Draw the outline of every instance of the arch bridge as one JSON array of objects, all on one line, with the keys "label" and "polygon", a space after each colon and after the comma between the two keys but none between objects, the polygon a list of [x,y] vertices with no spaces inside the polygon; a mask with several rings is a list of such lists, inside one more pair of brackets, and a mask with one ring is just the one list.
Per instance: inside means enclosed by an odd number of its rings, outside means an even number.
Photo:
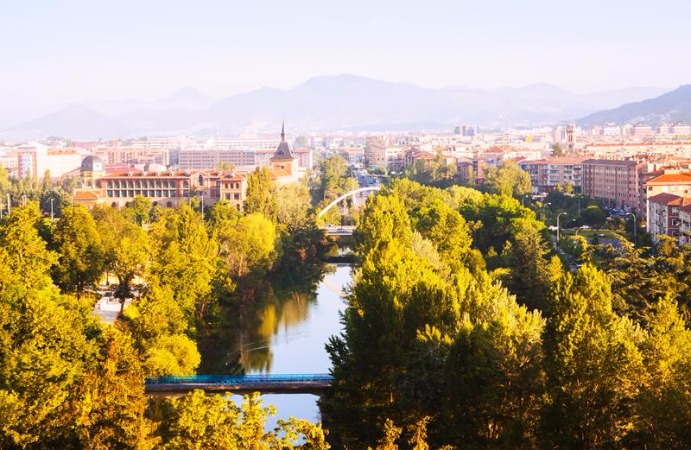
[{"label": "arch bridge", "polygon": [[318,213],[316,217],[318,219],[322,217],[328,211],[342,201],[348,198],[348,197],[352,197],[354,202],[357,194],[368,192],[375,192],[380,190],[382,188],[379,186],[371,186],[353,190],[346,193],[340,196],[334,200]]}]

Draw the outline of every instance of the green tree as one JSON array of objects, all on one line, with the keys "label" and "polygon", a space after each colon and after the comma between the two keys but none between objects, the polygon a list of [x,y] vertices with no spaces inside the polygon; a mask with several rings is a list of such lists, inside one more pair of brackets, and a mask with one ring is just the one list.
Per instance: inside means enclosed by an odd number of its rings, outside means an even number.
[{"label": "green tree", "polygon": [[275,221],[276,215],[277,203],[274,184],[267,166],[264,166],[257,169],[248,176],[247,181],[247,189],[243,209],[246,214],[261,213]]},{"label": "green tree", "polygon": [[129,335],[113,327],[105,328],[98,341],[99,347],[94,367],[87,372],[77,387],[73,407],[75,411],[75,431],[79,448],[119,448],[150,449],[154,447],[155,439],[150,435],[154,425],[145,416],[147,401],[142,381],[143,373],[140,362]]},{"label": "green tree", "polygon": [[691,364],[691,332],[686,328],[683,320],[678,311],[676,302],[668,295],[655,304],[649,314],[646,338],[641,345],[646,375],[643,380],[641,394],[638,399],[638,417],[636,431],[630,445],[646,448],[682,449],[691,447],[691,439],[688,430],[691,425]]},{"label": "green tree", "polygon": [[516,163],[512,161],[505,161],[500,167],[491,167],[487,169],[485,182],[487,186],[491,191],[500,195],[519,197],[531,193],[532,189],[530,177],[528,173],[520,169]]},{"label": "green tree", "polygon": [[127,211],[131,214],[133,219],[135,223],[141,226],[149,222],[152,206],[151,200],[147,198],[140,195],[137,195],[126,207]]},{"label": "green tree", "polygon": [[291,418],[287,421],[280,421],[277,427],[269,431],[265,430],[267,417],[276,413],[274,407],[263,407],[259,395],[246,396],[241,407],[235,405],[229,395],[223,396],[218,395],[208,396],[202,391],[196,391],[178,399],[167,401],[167,412],[160,431],[167,448],[174,449],[253,449],[260,450],[301,448],[319,450],[325,450],[330,447],[326,442],[324,432],[319,424],[315,425],[303,420]]},{"label": "green tree", "polygon": [[82,295],[87,288],[94,285],[102,275],[104,268],[104,249],[95,221],[87,209],[81,206],[73,206],[63,211],[61,219],[57,223],[52,238],[52,247],[59,256],[57,263],[53,269],[53,277],[57,285],[66,292],[76,293],[78,298]]},{"label": "green tree", "polygon": [[0,248],[4,249],[3,264],[8,272],[12,274],[12,278],[0,279],[0,286],[7,286],[17,284],[26,288],[39,288],[50,286],[51,280],[49,275],[51,266],[57,262],[57,255],[53,252],[48,250],[45,242],[40,237],[37,230],[37,225],[40,219],[40,213],[36,203],[30,202],[26,206],[13,208],[10,217],[5,216],[0,229]]},{"label": "green tree", "polygon": [[544,336],[548,382],[549,406],[543,410],[543,430],[547,441],[552,446],[560,448],[607,448],[620,447],[626,438],[634,417],[634,403],[639,391],[638,378],[643,369],[641,355],[636,346],[636,331],[628,320],[617,316],[612,309],[612,296],[607,276],[592,266],[586,264],[574,275],[566,273],[554,290],[551,302],[551,313]]},{"label": "green tree", "polygon": [[291,183],[279,187],[277,191],[277,215],[278,223],[284,225],[290,234],[291,233],[307,227],[313,222],[313,218],[309,214],[311,206],[311,199],[307,185],[296,183]]},{"label": "green tree", "polygon": [[559,265],[550,265],[548,257],[550,251],[541,233],[530,220],[516,220],[516,231],[509,252],[509,274],[506,280],[506,284],[510,291],[515,294],[519,303],[531,309],[546,310],[549,290],[562,274]]},{"label": "green tree", "polygon": [[560,143],[558,142],[552,146],[552,156],[555,157],[560,157],[564,156],[564,152],[562,147]]},{"label": "green tree", "polygon": [[186,204],[180,204],[177,209],[167,209],[152,226],[150,231],[154,257],[151,266],[151,275],[159,285],[169,287],[175,299],[180,305],[186,316],[191,323],[202,319],[209,306],[217,300],[212,296],[213,282],[217,269],[219,247],[215,236],[209,234],[199,214]]},{"label": "green tree", "polygon": [[215,169],[218,171],[223,172],[231,172],[235,169],[235,164],[231,162],[225,161],[219,161],[216,165]]},{"label": "green tree", "polygon": [[602,227],[606,221],[608,216],[606,212],[596,205],[589,205],[588,207],[581,211],[581,217],[584,223],[593,227],[598,228]]}]

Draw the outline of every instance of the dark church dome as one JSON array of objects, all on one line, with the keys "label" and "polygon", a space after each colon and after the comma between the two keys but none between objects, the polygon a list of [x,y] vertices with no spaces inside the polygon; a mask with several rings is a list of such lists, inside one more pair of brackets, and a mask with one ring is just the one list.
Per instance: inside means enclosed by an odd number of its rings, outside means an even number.
[{"label": "dark church dome", "polygon": [[104,163],[102,159],[97,156],[88,156],[82,160],[80,168],[81,172],[104,172]]}]

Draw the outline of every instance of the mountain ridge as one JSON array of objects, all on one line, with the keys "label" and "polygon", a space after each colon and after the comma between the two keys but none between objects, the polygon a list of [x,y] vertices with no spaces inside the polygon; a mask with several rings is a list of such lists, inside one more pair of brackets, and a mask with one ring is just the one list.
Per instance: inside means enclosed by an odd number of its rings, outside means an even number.
[{"label": "mountain ridge", "polygon": [[[490,127],[527,126],[577,118],[602,109],[618,106],[604,94],[575,94],[566,89],[546,83],[537,83],[516,88],[479,89],[455,87],[428,88],[409,83],[385,81],[352,74],[315,76],[289,89],[265,87],[216,99],[192,88],[182,87],[162,100],[124,103],[95,102],[85,105],[93,113],[70,114],[65,110],[45,115],[3,131],[0,136],[24,136],[32,138],[73,133],[72,139],[95,135],[94,131],[79,127],[93,122],[101,138],[204,133],[198,130],[212,130],[216,133],[235,133],[247,130],[266,131],[274,129],[286,118],[294,129],[303,131],[364,130],[388,130],[408,123],[414,129],[450,129],[459,123]],[[664,93],[664,88],[644,88],[637,91],[615,90],[617,100],[639,100],[649,93]]]}]

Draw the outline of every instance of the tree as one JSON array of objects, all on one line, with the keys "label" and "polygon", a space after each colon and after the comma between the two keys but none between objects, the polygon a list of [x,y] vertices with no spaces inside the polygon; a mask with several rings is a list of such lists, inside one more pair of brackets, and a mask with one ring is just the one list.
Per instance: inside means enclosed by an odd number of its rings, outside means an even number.
[{"label": "tree", "polygon": [[491,167],[487,170],[485,182],[490,191],[501,195],[519,197],[523,195],[530,194],[532,190],[530,175],[526,172],[520,169],[516,163],[512,161],[505,161],[500,167]]},{"label": "tree", "polygon": [[600,228],[605,223],[608,216],[606,212],[596,205],[590,205],[582,211],[581,216],[583,222],[595,228]]},{"label": "tree", "polygon": [[643,368],[641,355],[636,346],[635,329],[627,319],[618,317],[612,310],[612,296],[607,276],[590,265],[584,265],[574,276],[567,272],[552,293],[550,317],[544,336],[548,382],[549,406],[543,410],[543,430],[547,441],[554,447],[587,449],[610,447],[620,447],[624,441],[634,417],[633,405],[639,390],[638,377]]},{"label": "tree", "polygon": [[168,287],[191,323],[202,318],[210,305],[217,300],[211,296],[214,277],[216,273],[219,248],[215,236],[210,236],[201,217],[188,205],[183,203],[176,209],[167,209],[151,227],[151,239],[154,257],[151,266],[152,281]]},{"label": "tree", "polygon": [[218,238],[220,246],[220,256],[226,260],[228,268],[232,275],[240,277],[246,275],[252,271],[263,273],[271,268],[276,256],[276,242],[278,237],[276,227],[264,214],[254,213],[239,218],[237,221],[228,221],[218,229]]},{"label": "tree", "polygon": [[297,183],[291,183],[279,187],[277,191],[277,215],[278,223],[284,225],[290,234],[307,226],[314,221],[309,215],[309,211],[311,206],[311,200],[308,187],[306,185]]},{"label": "tree", "polygon": [[78,298],[82,295],[85,289],[95,284],[102,275],[104,268],[104,248],[95,221],[87,209],[82,206],[73,206],[63,211],[61,219],[57,223],[52,239],[52,247],[59,256],[57,263],[53,269],[53,276],[56,283],[63,291],[76,293]]},{"label": "tree", "polygon": [[136,195],[126,208],[128,212],[132,214],[132,217],[135,223],[141,226],[144,224],[149,222],[150,215],[152,207],[152,203],[150,199],[147,198],[140,195]]},{"label": "tree", "polygon": [[324,200],[332,200],[338,197],[342,194],[346,192],[348,180],[348,164],[346,160],[339,155],[334,155],[320,162],[320,197]]},{"label": "tree", "polygon": [[49,276],[51,266],[57,262],[57,255],[53,252],[48,250],[45,242],[40,238],[36,226],[41,217],[36,203],[31,202],[26,205],[12,209],[12,213],[9,217],[5,216],[0,229],[0,248],[4,249],[3,258],[3,264],[8,272],[12,274],[11,278],[0,279],[0,287],[7,287],[11,284],[21,286],[25,289],[30,287],[39,289],[51,285],[51,280]]},{"label": "tree", "polygon": [[130,336],[114,327],[105,328],[98,341],[99,345],[95,366],[86,373],[76,390],[76,396],[73,406],[76,412],[76,435],[80,448],[123,448],[152,449],[155,443],[151,432],[153,425],[145,416],[147,401],[142,380],[144,375]]},{"label": "tree", "polygon": [[638,420],[635,435],[631,440],[631,446],[654,448],[689,448],[691,444],[688,430],[691,425],[691,382],[691,332],[686,328],[677,308],[677,303],[668,295],[654,305],[648,317],[647,333],[641,347],[646,374],[642,384],[643,389],[637,401]]},{"label": "tree", "polygon": [[269,171],[267,167],[258,168],[247,177],[247,189],[243,209],[246,214],[258,213],[262,213],[272,220],[276,221],[276,204],[275,187]]},{"label": "tree", "polygon": [[552,146],[552,156],[555,157],[560,157],[564,156],[564,152],[562,147],[560,143],[558,142]]},{"label": "tree", "polygon": [[229,395],[223,396],[218,395],[208,396],[202,391],[197,390],[178,399],[166,400],[165,408],[167,413],[163,420],[160,433],[167,448],[174,449],[250,449],[265,450],[277,448],[283,449],[306,448],[317,450],[326,450],[330,447],[326,442],[324,432],[319,424],[314,425],[304,420],[292,418],[288,421],[280,421],[277,427],[269,431],[265,430],[267,417],[275,413],[274,407],[263,407],[261,399],[257,393],[245,397],[241,407],[235,405]]},{"label": "tree", "polygon": [[[516,295],[518,302],[530,309],[537,309],[544,312],[546,310],[549,290],[562,274],[559,265],[550,265],[547,257],[550,251],[539,230],[526,220],[516,220],[516,231],[509,252],[509,265],[510,271],[505,283],[510,291]],[[556,266],[557,272],[552,271]]]},{"label": "tree", "polygon": [[235,164],[231,162],[225,161],[219,161],[216,165],[215,169],[218,171],[223,172],[232,172],[235,167]]},{"label": "tree", "polygon": [[149,237],[146,231],[126,217],[125,212],[114,208],[104,207],[96,207],[93,212],[103,245],[105,269],[114,274],[118,280],[116,295],[124,306],[124,301],[132,296],[131,289],[135,278],[143,275],[148,268],[151,261],[151,246]]}]

